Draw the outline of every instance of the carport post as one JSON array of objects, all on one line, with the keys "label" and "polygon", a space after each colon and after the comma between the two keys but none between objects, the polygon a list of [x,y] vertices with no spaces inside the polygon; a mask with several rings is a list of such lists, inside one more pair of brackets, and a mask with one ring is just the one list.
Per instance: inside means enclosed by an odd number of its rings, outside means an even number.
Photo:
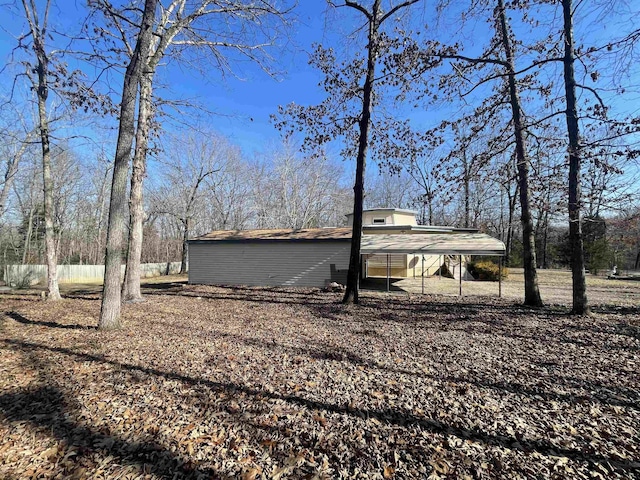
[{"label": "carport post", "polygon": [[462,255],[459,255],[459,296],[462,296]]},{"label": "carport post", "polygon": [[503,261],[501,256],[499,259],[499,298],[503,297],[502,296],[502,271]]},{"label": "carport post", "polygon": [[424,258],[424,254],[422,254],[422,293],[424,296],[424,263],[425,259]]},{"label": "carport post", "polygon": [[387,292],[391,291],[390,290],[390,256],[391,255],[387,254],[387,279],[386,284]]}]

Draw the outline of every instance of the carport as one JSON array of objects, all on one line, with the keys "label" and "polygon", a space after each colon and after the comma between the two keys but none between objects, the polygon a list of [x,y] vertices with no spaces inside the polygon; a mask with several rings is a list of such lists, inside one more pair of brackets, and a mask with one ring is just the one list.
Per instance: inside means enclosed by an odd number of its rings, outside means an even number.
[{"label": "carport", "polygon": [[[443,255],[458,256],[460,268],[462,270],[462,257],[467,255],[482,256],[499,256],[499,296],[502,297],[502,258],[505,254],[506,249],[503,242],[486,234],[476,233],[449,233],[445,234],[437,234],[419,235],[411,234],[363,235],[361,242],[361,254],[387,255],[387,291],[389,291],[390,283],[390,264],[389,259],[391,254],[400,254],[421,255],[424,262],[424,255]],[[462,295],[462,271],[460,271],[459,288],[459,295]],[[422,292],[424,295],[424,272],[422,278]]]}]

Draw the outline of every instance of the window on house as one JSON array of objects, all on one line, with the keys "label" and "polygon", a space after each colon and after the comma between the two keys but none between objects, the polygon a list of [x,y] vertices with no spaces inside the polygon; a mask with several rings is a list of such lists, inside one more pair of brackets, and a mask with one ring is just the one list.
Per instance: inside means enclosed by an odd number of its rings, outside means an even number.
[{"label": "window on house", "polygon": [[373,220],[373,224],[385,224],[385,218],[374,218]]}]

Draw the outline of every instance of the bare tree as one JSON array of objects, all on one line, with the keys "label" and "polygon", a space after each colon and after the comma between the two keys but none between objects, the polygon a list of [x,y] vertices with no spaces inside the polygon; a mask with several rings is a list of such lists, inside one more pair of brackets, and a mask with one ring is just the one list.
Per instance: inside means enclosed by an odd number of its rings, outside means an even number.
[{"label": "bare tree", "polygon": [[[28,263],[32,257],[32,250],[34,243],[37,251],[40,226],[42,215],[42,197],[37,193],[42,192],[42,183],[41,162],[37,162],[37,157],[35,157],[27,164],[22,166],[17,175],[16,181],[13,186],[13,191],[17,204],[18,215],[21,221],[18,230],[21,236],[22,253],[20,258],[22,264]],[[39,261],[38,256],[36,252],[35,258]]]},{"label": "bare tree", "polygon": [[193,134],[178,137],[164,155],[162,176],[163,180],[160,186],[152,192],[152,209],[155,214],[169,216],[176,220],[180,227],[182,246],[180,273],[187,273],[188,251],[188,241],[194,230],[199,210],[203,204],[205,181],[223,168],[230,147],[223,138],[211,133],[207,134],[191,133]]},{"label": "bare tree", "polygon": [[581,315],[589,313],[589,309],[586,288],[586,280],[581,211],[581,148],[576,95],[576,84],[574,68],[575,58],[573,34],[573,8],[571,0],[562,0],[562,6],[564,26],[564,61],[563,59],[566,102],[566,119],[569,142],[569,236],[571,247],[571,264],[573,287],[573,306],[572,313]]},{"label": "bare tree", "polygon": [[47,299],[52,300],[60,300],[60,296],[57,278],[57,261],[53,215],[53,183],[51,169],[50,129],[47,108],[47,102],[49,95],[49,74],[50,54],[46,46],[48,24],[51,1],[47,0],[44,7],[44,11],[39,12],[34,0],[21,0],[29,27],[35,61],[33,70],[27,68],[27,75],[37,95],[38,113],[38,127],[42,151],[45,233],[47,269]]},{"label": "bare tree", "polygon": [[[374,99],[382,93],[378,86],[400,82],[393,67],[384,66],[384,80],[376,78],[376,68],[380,66],[380,59],[395,49],[401,49],[406,32],[395,38],[385,32],[382,26],[390,19],[396,19],[400,11],[416,3],[419,0],[408,0],[391,6],[385,11],[380,0],[374,0],[370,8],[355,1],[345,0],[344,4],[329,2],[332,7],[347,7],[363,17],[365,22],[357,29],[366,32],[365,58],[359,57],[341,63],[337,62],[333,50],[317,46],[310,62],[318,67],[325,75],[324,87],[329,97],[318,106],[303,107],[292,104],[285,108],[280,108],[276,124],[280,130],[306,130],[304,146],[311,149],[340,137],[346,137],[343,156],[356,159],[352,237],[347,283],[343,303],[358,303],[358,289],[360,274],[360,246],[362,235],[362,213],[364,198],[365,167],[370,143],[371,116]],[[382,138],[389,139],[394,125],[390,120],[383,127],[382,123],[376,131]]]},{"label": "bare tree", "polygon": [[397,172],[370,170],[371,174],[367,181],[368,186],[365,193],[364,203],[367,208],[410,208],[412,205],[411,189],[412,183],[412,178],[403,170]]},{"label": "bare tree", "polygon": [[[25,69],[17,77],[26,77],[37,106],[37,120],[34,122],[42,152],[43,202],[43,213],[45,228],[45,243],[47,270],[47,299],[58,300],[60,296],[57,280],[57,260],[54,209],[54,181],[55,173],[52,166],[52,149],[55,145],[52,132],[56,122],[65,119],[70,112],[77,112],[80,108],[85,111],[99,114],[103,112],[105,105],[104,98],[93,88],[86,85],[83,71],[76,69],[71,71],[65,58],[73,53],[71,46],[75,38],[68,32],[60,33],[51,27],[50,13],[54,6],[54,1],[21,0],[18,15],[25,20],[28,32],[17,37],[17,45],[12,54],[24,54],[19,65]],[[11,90],[9,102],[16,102],[15,81]],[[64,36],[64,45],[59,47]]]},{"label": "bare tree", "polygon": [[[205,183],[205,196],[211,201],[205,202],[202,208],[204,217],[203,222],[209,230],[240,230],[248,227],[252,218],[255,204],[252,197],[254,186],[261,183],[262,178],[242,157],[240,148],[229,146],[225,157],[219,168]],[[260,198],[265,192],[259,192]]]},{"label": "bare tree", "polygon": [[419,0],[409,0],[393,6],[386,12],[381,11],[381,0],[375,0],[370,11],[359,3],[345,0],[345,5],[358,11],[363,14],[366,20],[368,34],[366,71],[362,88],[362,109],[359,121],[358,152],[356,159],[356,175],[354,187],[354,202],[352,236],[349,266],[347,276],[347,284],[342,303],[358,303],[358,288],[360,273],[360,246],[362,235],[362,214],[364,198],[364,178],[368,146],[371,111],[377,59],[380,52],[380,27],[388,19],[398,11],[409,6]]},{"label": "bare tree", "polygon": [[[0,219],[1,221],[7,208],[7,201],[22,159],[28,152],[32,142],[38,134],[37,130],[25,125],[23,117],[20,113],[16,112],[10,116],[12,124],[5,125],[0,132],[0,138],[2,138],[0,146],[0,164],[2,164],[2,177],[0,177]],[[20,130],[16,129],[16,123],[22,124]]]},{"label": "bare tree", "polygon": [[146,59],[149,55],[153,34],[153,27],[157,4],[157,0],[145,0],[143,15],[134,50],[125,72],[120,108],[119,129],[114,164],[109,213],[105,259],[105,276],[99,324],[99,329],[114,329],[120,326],[121,295],[120,284],[120,275],[123,238],[125,231],[125,215],[126,187],[129,158],[131,153],[135,131],[135,110],[138,88]]},{"label": "bare tree", "polygon": [[[142,226],[144,218],[143,201],[143,184],[150,131],[154,115],[152,97],[154,80],[158,67],[165,56],[170,56],[184,64],[203,70],[201,63],[202,58],[215,68],[233,73],[234,59],[248,60],[262,68],[268,75],[273,75],[272,60],[267,50],[277,42],[279,27],[286,25],[290,8],[278,8],[275,1],[248,2],[237,0],[201,0],[194,2],[183,0],[172,0],[165,4],[158,2],[159,14],[153,18],[153,38],[148,56],[142,59],[144,66],[139,78],[140,92],[130,193],[130,222],[126,270],[122,291],[125,300],[137,300],[141,298],[140,285],[140,262],[142,247]],[[133,24],[135,32],[139,19],[131,15],[132,9],[125,8],[117,10],[107,0],[99,0],[94,3],[104,14],[112,29],[108,34],[110,38],[118,37],[128,58],[133,54],[128,34]],[[191,62],[196,57],[199,62]]]},{"label": "bare tree", "polygon": [[[608,107],[597,89],[576,80],[576,65],[585,70],[586,77],[595,82],[600,77],[600,73],[590,60],[593,55],[611,53],[616,65],[613,70],[618,74],[632,63],[635,57],[633,49],[639,37],[637,28],[606,45],[584,47],[576,45],[574,37],[574,21],[576,17],[576,9],[581,5],[569,0],[561,0],[562,20],[563,55],[559,59],[563,67],[564,93],[563,97],[564,107],[561,112],[565,118],[567,130],[569,170],[568,181],[569,241],[571,248],[571,263],[573,290],[573,303],[572,314],[583,315],[590,313],[587,296],[585,262],[585,251],[583,233],[583,212],[584,206],[582,168],[589,155],[589,151],[596,152],[596,161],[602,171],[615,171],[613,164],[607,162],[607,142],[638,133],[640,122],[638,118],[611,120]],[[638,149],[630,145],[617,149],[617,155],[629,160],[639,157]],[[590,129],[594,133],[603,126],[605,134],[586,142],[581,130]],[[582,108],[579,104],[577,93],[578,89],[591,95],[595,104],[589,107],[586,99],[581,100]],[[620,79],[616,78],[612,83],[617,86]],[[618,92],[624,92],[624,87],[618,87]]]},{"label": "bare tree", "polygon": [[[451,96],[464,96],[492,81],[498,81],[498,87],[484,99],[481,105],[474,110],[473,114],[464,116],[456,124],[471,125],[469,135],[462,135],[461,148],[454,150],[453,155],[458,155],[462,160],[463,166],[469,162],[465,149],[471,139],[478,136],[481,131],[489,125],[499,133],[487,143],[486,151],[481,157],[488,159],[501,154],[514,143],[515,147],[517,174],[518,179],[523,240],[525,280],[525,304],[533,306],[543,305],[537,281],[535,239],[530,207],[529,161],[526,143],[527,124],[523,111],[519,89],[535,79],[530,76],[524,81],[518,77],[536,67],[538,63],[520,69],[516,69],[516,55],[515,46],[517,42],[509,25],[504,0],[492,1],[472,2],[469,10],[475,14],[477,9],[489,9],[491,5],[495,5],[490,14],[494,33],[481,55],[473,57],[458,53],[455,49],[436,54],[442,58],[455,60],[452,66],[454,72],[448,77],[444,77],[440,83]],[[421,55],[431,62],[434,54],[433,43],[405,51],[409,53],[404,62],[410,64],[419,72],[427,69],[421,65]],[[505,104],[509,105],[511,112],[509,126],[497,127]],[[442,124],[442,128],[455,127],[456,123],[446,120]],[[476,79],[469,78],[477,71],[485,71],[490,70]],[[465,223],[468,223],[468,213],[470,206],[465,206]],[[513,141],[505,142],[505,138],[511,137]],[[512,130],[512,135],[507,134],[508,129]],[[469,176],[465,174],[463,180]],[[453,87],[448,86],[449,81]]]},{"label": "bare tree", "polygon": [[[286,138],[281,147],[270,153],[271,162],[264,173],[263,181],[259,181],[260,192],[256,192],[255,201],[263,204],[262,209],[268,211],[275,227],[296,229],[317,227],[325,225],[325,217],[333,207],[340,188],[339,181],[341,170],[338,166],[332,164],[323,151],[317,151],[312,154],[300,155],[290,137]],[[271,191],[271,196],[263,196],[264,191]]]},{"label": "bare tree", "polygon": [[536,306],[542,306],[542,301],[539,290],[536,266],[536,258],[535,239],[530,209],[529,176],[529,162],[525,142],[525,132],[526,126],[523,116],[516,78],[516,72],[514,52],[505,8],[503,0],[498,0],[497,12],[499,25],[498,29],[505,57],[503,66],[506,70],[509,98],[512,114],[515,141],[516,163],[518,176],[524,251],[525,301],[525,305]]}]

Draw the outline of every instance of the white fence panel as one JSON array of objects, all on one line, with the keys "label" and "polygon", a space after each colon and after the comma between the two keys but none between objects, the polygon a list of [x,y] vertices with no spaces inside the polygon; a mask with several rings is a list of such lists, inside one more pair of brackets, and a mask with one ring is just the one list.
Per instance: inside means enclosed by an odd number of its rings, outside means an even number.
[{"label": "white fence panel", "polygon": [[[46,283],[47,270],[46,265],[6,265],[4,269],[4,279],[7,284],[14,286],[24,286],[33,285],[39,283]],[[57,270],[57,278],[60,283],[90,283],[103,282],[104,276],[104,265],[58,265]],[[144,278],[179,273],[181,262],[172,262],[170,263],[149,263],[141,265],[141,277]],[[123,264],[120,271],[124,279],[125,266]]]}]

